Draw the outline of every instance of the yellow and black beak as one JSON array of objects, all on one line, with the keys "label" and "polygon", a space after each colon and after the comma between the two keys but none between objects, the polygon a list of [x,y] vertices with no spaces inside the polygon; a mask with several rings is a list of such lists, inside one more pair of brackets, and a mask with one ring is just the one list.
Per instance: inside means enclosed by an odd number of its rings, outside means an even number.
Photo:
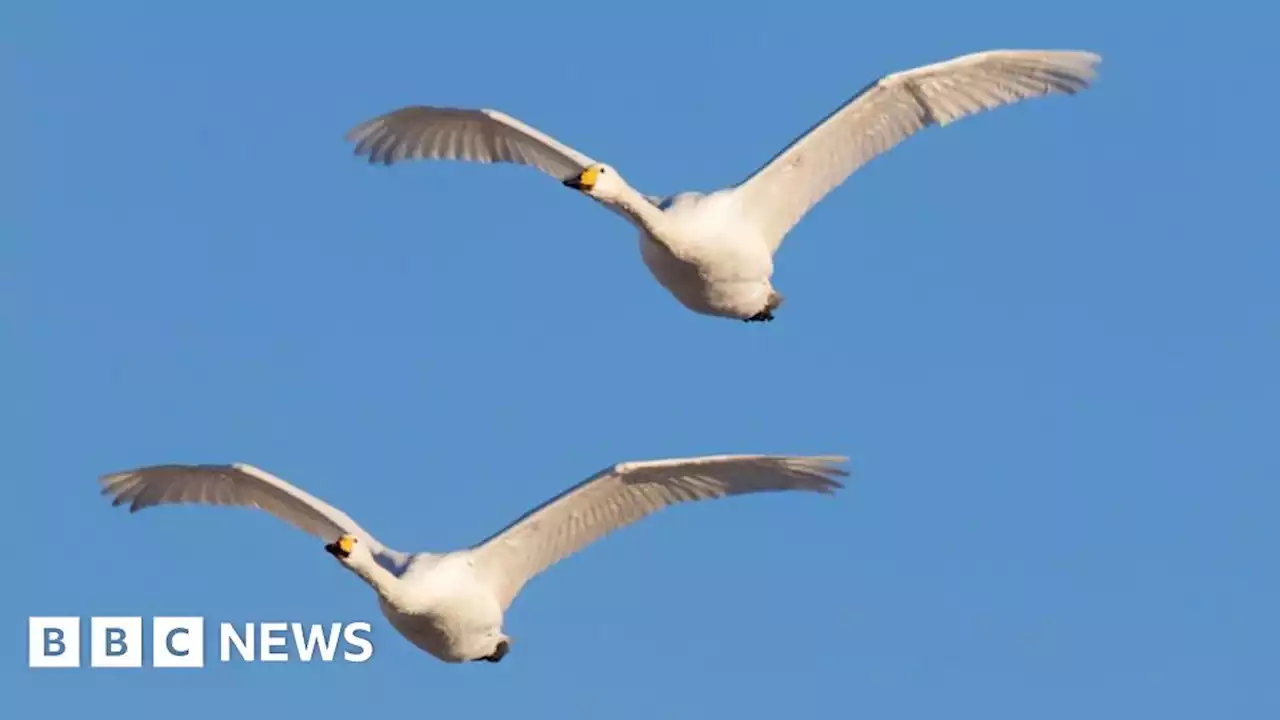
[{"label": "yellow and black beak", "polygon": [[595,167],[588,167],[576,176],[571,177],[563,181],[563,185],[581,191],[589,192],[593,189],[597,181],[599,173],[599,169]]},{"label": "yellow and black beak", "polygon": [[345,559],[350,556],[355,543],[355,538],[350,535],[344,535],[335,542],[324,545],[325,551],[337,558]]}]

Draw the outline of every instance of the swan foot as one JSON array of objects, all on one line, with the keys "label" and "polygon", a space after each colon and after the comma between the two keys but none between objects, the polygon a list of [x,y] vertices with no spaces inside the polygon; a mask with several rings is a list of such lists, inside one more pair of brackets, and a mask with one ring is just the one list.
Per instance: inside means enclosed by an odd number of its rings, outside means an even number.
[{"label": "swan foot", "polygon": [[492,653],[479,659],[489,662],[494,663],[500,662],[508,653],[510,649],[510,644],[506,639],[498,643],[493,653]]},{"label": "swan foot", "polygon": [[771,322],[774,318],[773,311],[779,308],[782,304],[784,300],[784,296],[780,293],[774,290],[769,297],[765,307],[759,312],[743,320],[745,322]]}]

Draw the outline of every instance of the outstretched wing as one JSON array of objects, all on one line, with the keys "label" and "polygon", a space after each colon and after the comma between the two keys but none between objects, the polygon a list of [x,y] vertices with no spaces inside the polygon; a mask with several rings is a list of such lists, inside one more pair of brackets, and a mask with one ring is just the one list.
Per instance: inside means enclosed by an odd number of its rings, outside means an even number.
[{"label": "outstretched wing", "polygon": [[929,125],[945,125],[963,117],[1038,96],[1077,93],[1091,85],[1100,56],[1084,51],[996,50],[965,55],[947,61],[887,75],[867,87],[788,146],[735,188],[743,195],[743,205],[770,238],[775,252],[786,234],[817,203],[863,165]]},{"label": "outstretched wing", "polygon": [[611,466],[532,511],[498,533],[472,548],[477,566],[506,608],[530,578],[609,533],[673,504],[754,493],[778,491],[805,491],[829,494],[843,485],[834,479],[848,473],[836,466],[847,458],[830,456],[806,457],[751,455],[725,455],[622,463]]},{"label": "outstretched wing", "polygon": [[512,163],[532,166],[562,181],[579,173],[594,162],[591,158],[505,113],[489,109],[466,109],[420,106],[412,106],[395,110],[362,123],[347,133],[347,140],[356,143],[355,154],[368,156],[370,162],[388,164],[407,159],[430,160],[459,160],[483,163]]},{"label": "outstretched wing", "polygon": [[345,533],[359,538],[375,556],[401,563],[407,558],[404,554],[387,548],[340,510],[271,474],[248,464],[237,463],[229,465],[188,465],[174,464],[150,466],[109,474],[100,478],[103,494],[111,496],[113,506],[128,504],[131,512],[164,504],[190,504],[229,505],[259,508],[327,542],[333,542]]}]

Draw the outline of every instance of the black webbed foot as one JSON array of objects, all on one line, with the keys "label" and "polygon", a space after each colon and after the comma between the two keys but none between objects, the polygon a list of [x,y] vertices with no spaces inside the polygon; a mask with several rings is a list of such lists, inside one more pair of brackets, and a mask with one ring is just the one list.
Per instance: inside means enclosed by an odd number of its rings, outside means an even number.
[{"label": "black webbed foot", "polygon": [[508,653],[510,649],[510,643],[504,639],[503,641],[499,642],[492,654],[483,657],[479,659],[489,662],[494,663],[500,662]]},{"label": "black webbed foot", "polygon": [[774,318],[773,311],[780,307],[784,300],[784,296],[780,293],[774,290],[768,299],[764,308],[756,314],[744,319],[744,322],[771,322]]}]

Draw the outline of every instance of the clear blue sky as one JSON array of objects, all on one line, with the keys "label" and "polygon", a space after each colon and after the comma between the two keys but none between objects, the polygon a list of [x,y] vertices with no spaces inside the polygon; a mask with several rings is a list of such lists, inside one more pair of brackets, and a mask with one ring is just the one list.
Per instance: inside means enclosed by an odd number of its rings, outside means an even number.
[{"label": "clear blue sky", "polygon": [[[1280,716],[1280,578],[1278,574],[1280,301],[1274,93],[1258,84],[1276,76],[1274,6],[1079,2],[1067,8],[1008,0],[874,4],[795,1],[769,4],[534,3],[9,3],[0,11],[5,151],[0,272],[6,557],[0,714],[152,717],[349,716],[683,718],[1273,718]],[[683,310],[643,270],[629,225],[529,168],[438,164],[371,167],[351,155],[342,135],[355,122],[408,103],[498,107],[618,167],[646,193],[715,188],[738,180],[877,75],[990,47],[1087,48],[1105,55],[1100,82],[1082,96],[1034,101],[922,133],[867,166],[814,210],[781,248],[775,280],[788,298],[775,323],[748,326]],[[252,461],[342,507],[395,548],[441,550],[470,544],[587,474],[618,460],[722,452],[845,453],[855,477],[838,497],[774,496],[679,508],[616,534],[534,580],[507,617],[516,648],[501,665],[445,666],[398,638],[378,613],[372,594],[302,533],[253,510],[167,507],[130,516],[97,496],[97,475],[146,463]],[[377,655],[367,665],[228,665],[193,671],[26,670],[26,615],[201,614],[213,620],[373,620]]]}]

